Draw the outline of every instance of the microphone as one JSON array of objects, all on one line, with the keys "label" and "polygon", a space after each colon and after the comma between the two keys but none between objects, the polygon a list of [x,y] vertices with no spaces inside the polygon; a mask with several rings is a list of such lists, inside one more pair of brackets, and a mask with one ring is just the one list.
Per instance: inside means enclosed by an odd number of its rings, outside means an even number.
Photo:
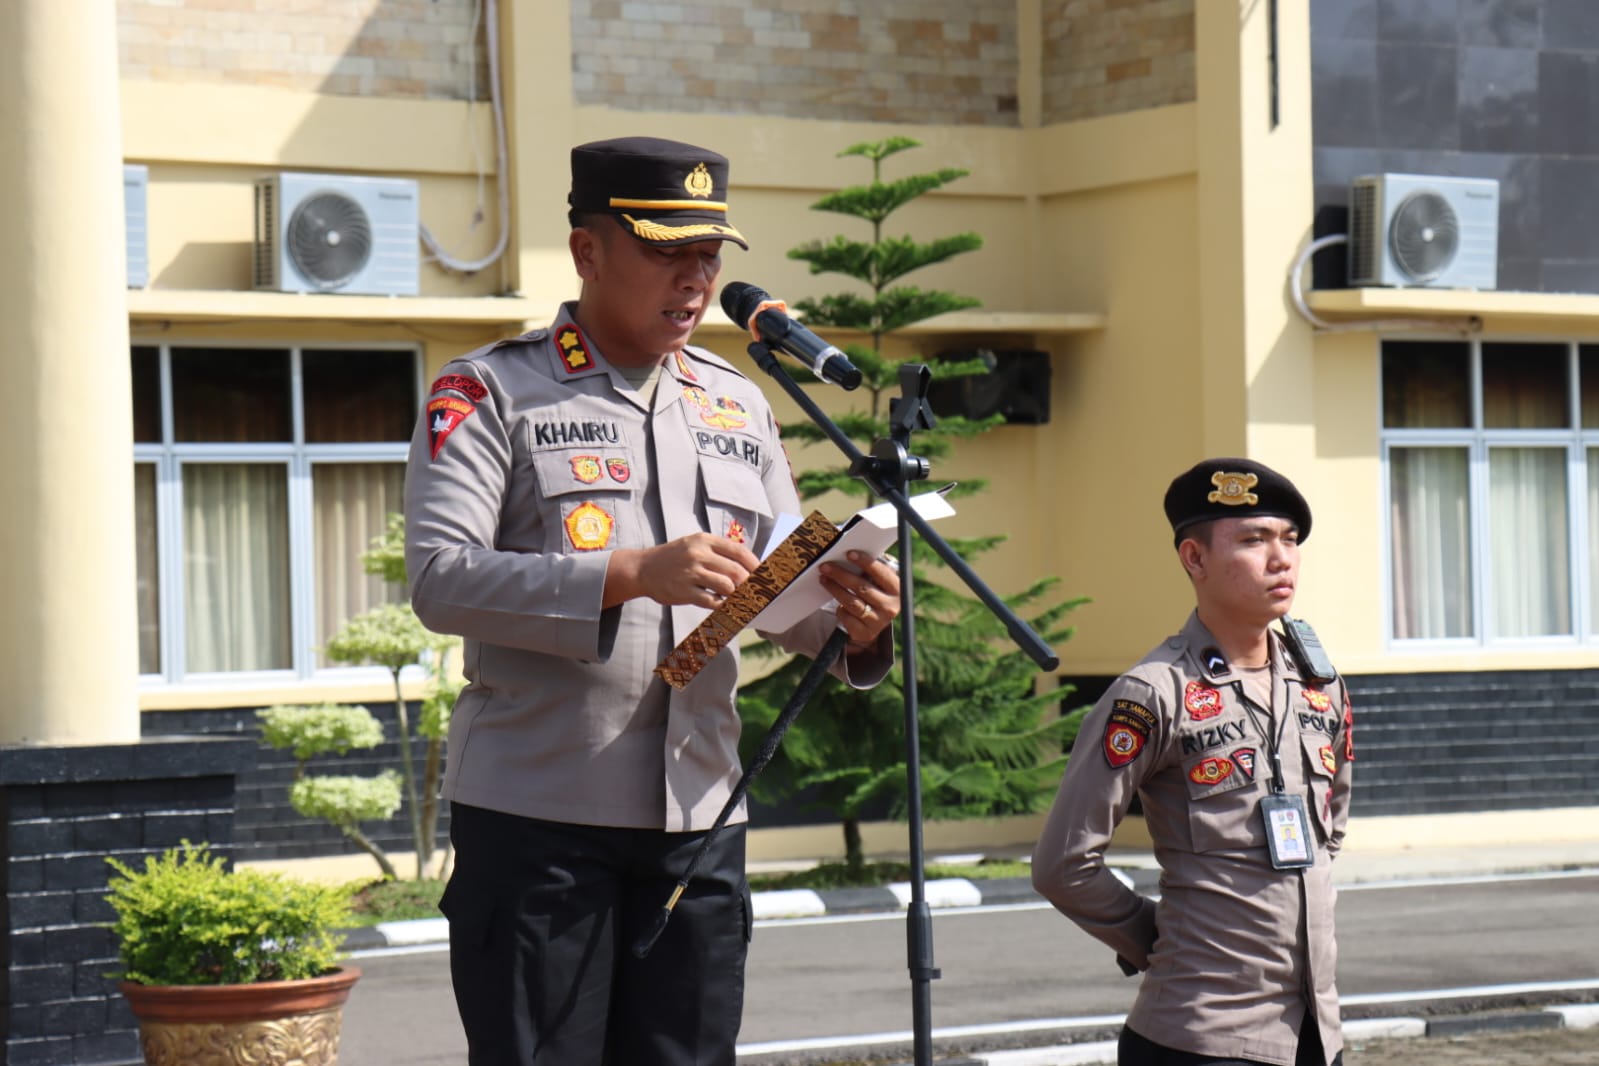
[{"label": "microphone", "polygon": [[850,390],[857,388],[863,379],[861,373],[841,350],[825,341],[780,310],[770,308],[756,312],[760,303],[774,299],[764,290],[745,282],[729,282],[721,293],[721,306],[730,319],[740,326],[754,330],[767,345],[797,359],[819,378]]}]

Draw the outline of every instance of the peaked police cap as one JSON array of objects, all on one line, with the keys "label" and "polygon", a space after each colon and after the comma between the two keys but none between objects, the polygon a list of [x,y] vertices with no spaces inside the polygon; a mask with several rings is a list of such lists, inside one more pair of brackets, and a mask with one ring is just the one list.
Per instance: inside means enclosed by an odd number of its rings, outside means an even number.
[{"label": "peaked police cap", "polygon": [[665,247],[705,240],[730,240],[747,249],[748,242],[728,220],[728,160],[717,152],[685,143],[651,137],[627,137],[582,144],[571,149],[572,188],[567,201],[573,212],[610,214],[631,234],[652,246]]}]

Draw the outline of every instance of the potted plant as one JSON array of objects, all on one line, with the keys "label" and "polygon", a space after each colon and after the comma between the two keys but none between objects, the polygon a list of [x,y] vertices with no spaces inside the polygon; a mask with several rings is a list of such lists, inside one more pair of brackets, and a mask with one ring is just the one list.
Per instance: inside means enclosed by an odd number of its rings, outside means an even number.
[{"label": "potted plant", "polygon": [[339,966],[340,927],[349,923],[349,891],[255,871],[230,869],[207,845],[185,844],[146,859],[142,871],[108,858],[115,871],[106,899],[117,916],[111,928],[118,941],[123,980],[119,987],[138,1019],[145,1062],[153,1066],[227,1066],[271,1062],[326,1066],[336,1063],[343,1004],[360,974],[355,968]]}]

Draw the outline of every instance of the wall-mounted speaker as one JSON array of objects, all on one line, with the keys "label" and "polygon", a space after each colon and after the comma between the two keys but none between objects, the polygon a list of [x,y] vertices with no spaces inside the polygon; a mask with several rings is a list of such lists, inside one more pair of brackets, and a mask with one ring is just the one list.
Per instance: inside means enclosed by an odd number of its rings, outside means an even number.
[{"label": "wall-mounted speaker", "polygon": [[928,401],[936,415],[984,418],[996,414],[1003,415],[1008,424],[1043,424],[1049,421],[1051,370],[1048,353],[1036,350],[975,349],[939,353],[936,361],[953,362],[980,359],[990,367],[989,373],[962,378],[934,380],[929,388]]}]

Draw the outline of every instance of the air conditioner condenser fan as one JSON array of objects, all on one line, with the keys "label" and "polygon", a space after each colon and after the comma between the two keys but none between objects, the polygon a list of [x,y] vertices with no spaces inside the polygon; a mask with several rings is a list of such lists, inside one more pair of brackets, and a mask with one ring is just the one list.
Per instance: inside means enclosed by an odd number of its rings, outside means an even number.
[{"label": "air conditioner condenser fan", "polygon": [[289,255],[297,269],[310,281],[324,289],[335,289],[346,283],[366,266],[372,250],[372,231],[366,212],[352,197],[336,192],[320,192],[305,198],[294,210],[288,222],[285,241]]},{"label": "air conditioner condenser fan", "polygon": [[1459,222],[1455,211],[1444,197],[1433,192],[1415,192],[1405,198],[1394,211],[1390,225],[1391,250],[1395,263],[1409,276],[1418,281],[1428,281],[1441,275],[1453,261],[1459,248],[1460,234]]}]

